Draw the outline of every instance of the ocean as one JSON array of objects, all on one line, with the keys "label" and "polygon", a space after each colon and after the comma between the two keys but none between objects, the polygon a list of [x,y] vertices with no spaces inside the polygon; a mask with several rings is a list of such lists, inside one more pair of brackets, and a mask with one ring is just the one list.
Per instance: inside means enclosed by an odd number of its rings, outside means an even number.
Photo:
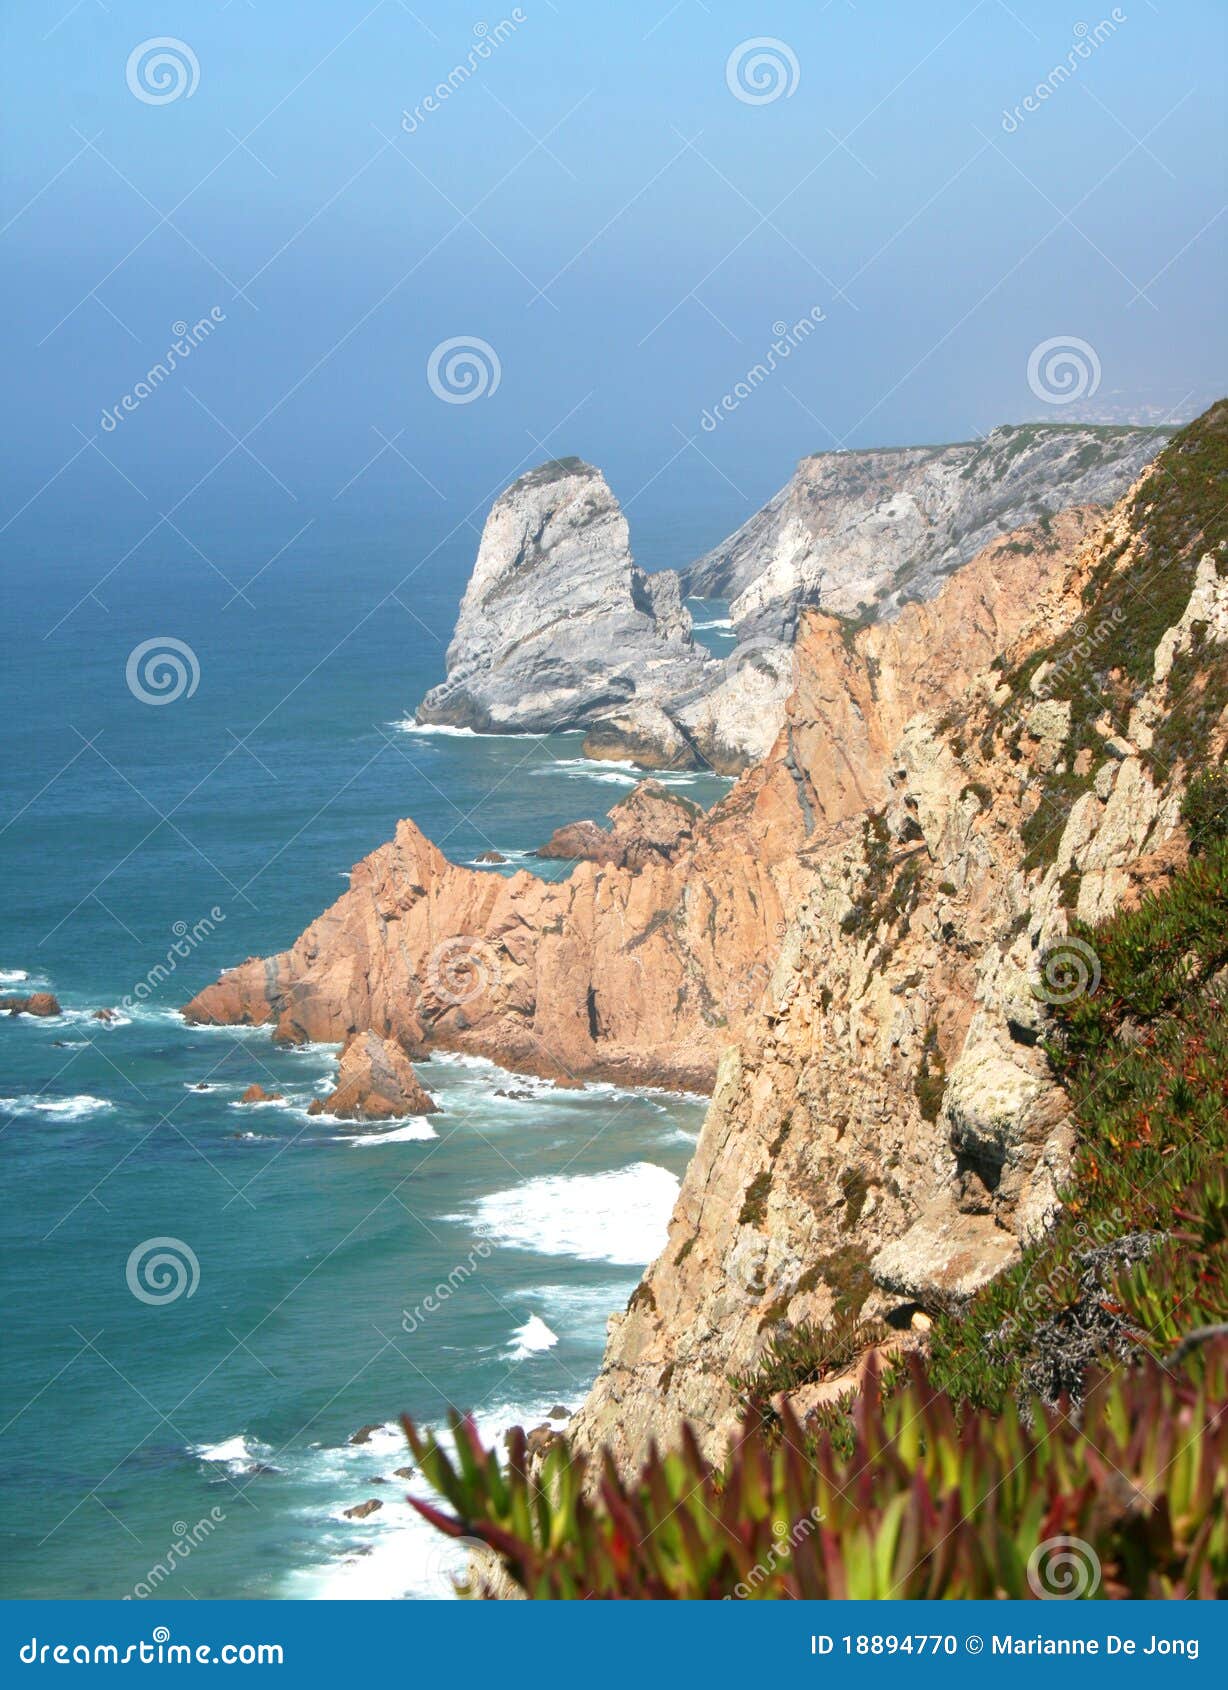
[{"label": "ocean", "polygon": [[[458,863],[497,848],[514,868],[563,821],[602,814],[637,778],[629,768],[587,762],[574,735],[498,739],[412,728],[412,707],[436,680],[478,537],[472,524],[448,536],[424,505],[304,498],[298,512],[217,496],[185,516],[74,502],[54,489],[6,536],[4,708],[8,749],[0,798],[0,867],[7,893],[0,947],[0,992],[55,991],[63,1017],[0,1021],[0,1120],[6,1171],[1,1248],[7,1310],[0,1562],[5,1597],[447,1597],[455,1555],[406,1505],[399,1414],[438,1424],[451,1406],[474,1412],[489,1436],[576,1406],[598,1368],[607,1324],[656,1250],[706,1106],[699,1098],[598,1085],[567,1092],[472,1059],[436,1056],[418,1069],[443,1114],[378,1133],[307,1117],[306,1105],[330,1085],[335,1049],[276,1050],[264,1029],[190,1029],[176,1009],[226,965],[284,947],[343,890],[349,868],[409,815]],[[684,562],[717,537],[710,508],[661,519],[645,545],[653,563]],[[178,671],[129,664],[138,646],[179,641]],[[722,604],[692,606],[714,651],[730,649]],[[727,780],[684,774],[674,784],[705,806],[729,788]],[[252,1081],[285,1098],[253,1109],[237,1101]],[[93,1015],[129,1003],[111,1022]]]}]

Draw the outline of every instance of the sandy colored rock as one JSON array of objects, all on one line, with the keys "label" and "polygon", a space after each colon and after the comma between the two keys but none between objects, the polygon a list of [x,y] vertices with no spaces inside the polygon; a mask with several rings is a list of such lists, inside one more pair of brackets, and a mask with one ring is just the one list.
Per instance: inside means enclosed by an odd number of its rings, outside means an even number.
[{"label": "sandy colored rock", "polygon": [[0,1013],[6,1012],[12,1015],[26,1014],[36,1018],[50,1018],[57,1017],[62,1013],[60,1004],[54,994],[43,991],[24,996],[7,996],[0,999]]},{"label": "sandy colored rock", "polygon": [[354,1036],[344,1050],[339,1065],[336,1089],[321,1104],[320,1112],[346,1119],[377,1121],[438,1113],[438,1106],[421,1085],[410,1060],[400,1043],[395,1038],[383,1038],[369,1030]]},{"label": "sandy colored rock", "polygon": [[551,838],[533,852],[534,857],[549,860],[576,861],[584,860],[599,863],[622,862],[622,850],[610,831],[591,818],[562,825],[554,831]]},{"label": "sandy colored rock", "polygon": [[[1061,968],[1072,874],[1100,919],[1184,861],[1179,774],[1157,785],[1133,754],[1070,809],[1048,862],[1024,871],[1020,827],[1061,762],[1063,710],[1031,714],[998,679],[1085,615],[1084,587],[1138,560],[1124,504],[1063,558],[1022,551],[1002,573],[978,559],[953,576],[937,599],[848,637],[828,617],[807,620],[785,732],[812,824],[802,854],[815,868],[814,886],[791,917],[757,1018],[723,1060],[707,1117],[670,1221],[668,1241],[624,1312],[612,1316],[601,1374],[568,1430],[583,1449],[605,1446],[630,1469],[651,1439],[672,1443],[684,1418],[717,1460],[738,1417],[729,1375],[753,1373],[773,1330],[845,1315],[890,1316],[924,1336],[916,1317],[984,1284],[1045,1233],[1060,1212],[1075,1144],[1069,1103],[1044,1060],[1048,992],[1071,988]],[[1162,722],[1173,701],[1159,681],[1136,706]],[[1210,762],[1224,757],[1228,724],[1222,717],[1204,750]],[[848,1385],[835,1379],[817,1388],[824,1401]],[[959,646],[941,632],[961,626]]]},{"label": "sandy colored rock", "polygon": [[238,1101],[242,1104],[248,1105],[278,1101],[282,1101],[282,1094],[278,1092],[269,1092],[259,1083],[252,1083],[244,1092]]},{"label": "sandy colored rock", "polygon": [[641,782],[628,797],[614,806],[608,814],[612,825],[608,831],[591,819],[559,827],[548,842],[533,854],[544,859],[584,860],[637,869],[654,860],[670,861],[695,841],[696,826],[703,814],[699,806],[669,791],[658,782],[650,779]]},{"label": "sandy colored rock", "polygon": [[369,1499],[343,1511],[345,1518],[363,1520],[382,1508],[383,1504],[380,1499]]},{"label": "sandy colored rock", "polygon": [[903,1298],[932,1301],[945,1295],[967,1297],[1020,1258],[1020,1242],[1013,1233],[999,1226],[991,1216],[959,1213],[953,1202],[940,1200],[922,1215],[901,1237],[885,1245],[871,1260],[871,1272],[877,1284]]}]

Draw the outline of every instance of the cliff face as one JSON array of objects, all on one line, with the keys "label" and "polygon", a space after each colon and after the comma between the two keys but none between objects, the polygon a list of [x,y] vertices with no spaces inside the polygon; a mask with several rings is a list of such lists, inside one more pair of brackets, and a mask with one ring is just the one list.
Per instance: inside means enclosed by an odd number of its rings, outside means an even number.
[{"label": "cliff face", "polygon": [[900,1326],[987,1281],[1053,1222],[1073,1143],[1066,1102],[1043,1053],[1049,1004],[1095,976],[1096,955],[1068,932],[1071,915],[1096,922],[1172,875],[1184,859],[1180,807],[1190,761],[1222,762],[1228,742],[1228,540],[1221,540],[1228,401],[1183,432],[1107,518],[1066,512],[1045,536],[1017,534],[996,543],[891,622],[860,629],[813,611],[800,621],[793,692],[773,748],[707,816],[662,817],[669,796],[649,790],[615,822],[616,861],[582,861],[564,883],[492,876],[450,864],[409,822],[353,871],[350,890],[284,954],[233,969],[186,1007],[189,1020],[269,1022],[283,1038],[343,1039],[368,1028],[417,1048],[462,1048],[538,1073],[715,1086],[712,1104],[671,1222],[669,1242],[612,1328],[602,1372],[571,1433],[630,1462],[688,1418],[715,1455],[735,1414],[730,1376],[753,1368],[774,1333],[834,1317],[881,1316]]},{"label": "cliff face", "polygon": [[574,458],[544,464],[517,481],[492,506],[447,656],[447,677],[419,706],[419,720],[491,731],[542,731],[583,725],[587,756],[631,760],[646,768],[701,768],[736,774],[770,753],[797,677],[791,651],[801,610],[811,604],[844,616],[875,606],[882,620],[894,617],[906,601],[931,599],[948,573],[1013,531],[1030,528],[1014,549],[1053,549],[1052,513],[1112,502],[1156,449],[1161,436],[1142,430],[1036,426],[998,429],[979,445],[822,455],[804,460],[790,485],[720,548],[688,571],[688,592],[733,596],[739,646],[721,663],[695,644],[674,571],[647,575],[634,566],[625,518],[600,472]]},{"label": "cliff face", "polygon": [[[414,1053],[434,1045],[486,1055],[512,1068],[563,1078],[600,1077],[711,1088],[722,1048],[743,1036],[757,1014],[789,917],[822,875],[825,831],[888,797],[897,724],[928,701],[953,695],[1010,638],[1044,611],[1065,564],[1056,540],[1012,554],[1009,571],[993,551],[953,579],[933,606],[910,605],[893,625],[862,630],[850,643],[837,620],[814,614],[804,623],[795,652],[797,688],[769,756],[741,777],[728,796],[705,816],[650,783],[615,808],[613,832],[577,839],[585,857],[565,882],[546,883],[523,871],[507,878],[452,864],[410,822],[352,870],[350,889],[284,953],[231,968],[184,1009],[189,1021],[270,1023],[280,1039],[337,1041],[367,1030],[398,1038]],[[1088,516],[1070,512],[1059,532],[1082,533]]]},{"label": "cliff face", "polygon": [[749,779],[691,834],[689,808],[676,852],[662,847],[662,829],[621,828],[616,836],[623,864],[580,862],[566,882],[547,883],[524,871],[507,878],[453,865],[406,819],[393,839],[354,867],[349,891],[307,929],[291,949],[267,960],[249,959],[199,994],[183,1011],[190,1021],[269,1023],[283,1040],[341,1040],[368,1028],[399,1038],[413,1053],[435,1046],[484,1054],[514,1069],[565,1079],[599,1077],[710,1089],[720,1048],[745,1025],[803,875],[795,853],[804,828],[793,783]]},{"label": "cliff face", "polygon": [[[831,626],[810,619],[827,643],[802,670],[791,710],[793,751],[813,787],[832,795],[843,776],[842,797],[815,822],[806,853],[815,882],[787,929],[761,1014],[722,1061],[712,1105],[671,1221],[669,1242],[611,1328],[602,1373],[569,1433],[582,1446],[607,1445],[626,1466],[641,1458],[649,1437],[668,1444],[685,1417],[717,1457],[736,1418],[731,1376],[752,1371],[773,1336],[806,1323],[877,1316],[899,1327],[988,1281],[1052,1224],[1074,1140],[1066,1100],[1042,1054],[1048,1007],[1092,985],[1099,965],[1087,942],[1067,937],[1070,915],[1096,922],[1171,876],[1185,859],[1180,803],[1191,756],[1202,766],[1222,761],[1228,742],[1228,548],[1201,549],[1222,505],[1222,467],[1192,492],[1170,455],[1062,567],[1017,580],[1033,611],[1010,627],[979,602],[976,564],[953,578],[935,603],[902,618],[841,652]],[[932,669],[924,672],[925,627],[955,627],[959,594],[986,662],[969,680],[930,642]],[[1220,405],[1172,451],[1228,457],[1228,405]],[[802,1415],[852,1380],[804,1387],[793,1405]]]},{"label": "cliff face", "polygon": [[633,699],[681,698],[707,684],[718,665],[693,643],[690,617],[680,601],[678,577],[670,571],[648,576],[633,564],[626,520],[600,472],[575,458],[542,465],[504,492],[491,508],[447,657],[447,679],[428,694],[417,712],[421,721],[471,727],[481,731],[545,731],[583,725]]},{"label": "cliff face", "polygon": [[933,597],[942,578],[1002,535],[1070,505],[1109,505],[1122,495],[1168,438],[1167,431],[1033,424],[994,429],[984,441],[939,447],[826,453],[803,459],[789,484],[725,542],[683,572],[688,594],[732,599],[731,616],[740,638],[791,639],[801,607],[810,603],[845,616],[873,605],[886,617],[906,599]]}]

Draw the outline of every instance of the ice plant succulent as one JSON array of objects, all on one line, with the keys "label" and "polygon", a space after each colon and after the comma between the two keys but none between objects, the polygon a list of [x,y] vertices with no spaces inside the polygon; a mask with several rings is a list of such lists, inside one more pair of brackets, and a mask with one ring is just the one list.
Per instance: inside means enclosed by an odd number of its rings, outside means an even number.
[{"label": "ice plant succulent", "polygon": [[842,1452],[826,1429],[811,1437],[783,1404],[780,1436],[771,1436],[752,1419],[719,1470],[706,1460],[687,1426],[672,1454],[651,1450],[637,1477],[621,1478],[607,1455],[594,1465],[559,1439],[534,1463],[522,1432],[512,1434],[506,1463],[484,1447],[471,1420],[453,1421],[454,1454],[406,1421],[410,1445],[423,1473],[447,1506],[410,1498],[420,1513],[447,1534],[488,1544],[517,1592],[532,1598],[678,1599],[769,1598],[1029,1598],[1039,1594],[1028,1572],[1036,1548],[1060,1536],[1080,1540],[1096,1573],[1088,1593],[1109,1598],[1228,1596],[1228,1341],[1200,1345],[1179,1369],[1153,1362],[1091,1379],[1077,1421],[1067,1406],[968,1412],[929,1381],[923,1363],[911,1357],[902,1389],[881,1391],[875,1361],[851,1410],[852,1446]]}]

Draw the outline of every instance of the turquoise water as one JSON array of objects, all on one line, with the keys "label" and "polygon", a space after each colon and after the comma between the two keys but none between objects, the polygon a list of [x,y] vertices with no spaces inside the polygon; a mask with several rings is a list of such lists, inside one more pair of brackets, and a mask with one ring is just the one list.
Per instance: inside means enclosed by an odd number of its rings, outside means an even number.
[{"label": "turquoise water", "polygon": [[[1,1551],[5,1595],[190,1597],[446,1594],[448,1561],[433,1533],[416,1524],[392,1470],[408,1460],[392,1422],[403,1411],[430,1422],[454,1405],[473,1410],[490,1433],[576,1404],[598,1367],[606,1324],[655,1250],[704,1111],[701,1100],[600,1086],[567,1093],[472,1060],[434,1059],[420,1069],[443,1114],[387,1133],[345,1133],[305,1112],[332,1074],[331,1050],[277,1051],[261,1031],[188,1029],[174,1010],[226,964],[282,947],[342,891],[347,869],[409,814],[459,863],[488,848],[523,855],[566,819],[603,813],[635,776],[582,759],[578,737],[499,741],[406,731],[402,720],[443,670],[443,652],[476,540],[466,528],[414,573],[413,521],[317,509],[309,528],[270,564],[296,524],[233,508],[192,519],[193,551],[165,524],[124,557],[140,531],[49,509],[6,571],[5,760],[0,865],[8,895],[0,945],[3,991],[54,988],[65,1016],[0,1021],[0,1129],[6,1166],[2,1261],[7,1307]],[[188,643],[200,671],[196,691],[162,707],[141,703],[124,682],[128,653],[158,635]],[[679,789],[707,804],[728,786],[713,777],[679,776]],[[252,1080],[284,1093],[284,1103],[249,1109],[236,1101]],[[92,1015],[127,998],[136,1009],[110,1025]],[[360,1522],[342,1512],[371,1498],[384,1505]],[[729,649],[721,628],[701,636]]]}]

